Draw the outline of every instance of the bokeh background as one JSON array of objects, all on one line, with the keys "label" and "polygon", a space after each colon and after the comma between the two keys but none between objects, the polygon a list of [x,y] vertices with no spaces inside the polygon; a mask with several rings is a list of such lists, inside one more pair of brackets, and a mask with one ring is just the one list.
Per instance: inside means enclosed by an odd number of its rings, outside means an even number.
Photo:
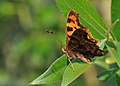
[{"label": "bokeh background", "polygon": [[[0,86],[27,86],[28,84],[29,83],[40,75],[47,70],[47,69],[52,63],[54,61],[63,54],[61,50],[61,43],[57,41],[58,39],[63,43],[65,43],[65,27],[66,17],[62,15],[61,11],[58,8],[55,2],[55,0],[0,0]],[[95,65],[92,65],[82,76],[78,77],[75,81],[70,84],[70,86],[101,86],[102,82],[97,79],[96,76],[100,71],[105,70]],[[109,26],[110,24],[110,0],[90,0],[100,14],[106,22]],[[38,85],[41,86],[60,86],[60,82],[52,85]],[[53,35],[46,33],[46,30],[51,31],[54,33]]]}]

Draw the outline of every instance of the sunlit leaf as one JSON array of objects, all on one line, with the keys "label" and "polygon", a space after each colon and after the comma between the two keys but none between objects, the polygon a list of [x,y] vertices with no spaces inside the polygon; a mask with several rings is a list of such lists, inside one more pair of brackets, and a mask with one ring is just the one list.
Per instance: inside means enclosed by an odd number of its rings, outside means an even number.
[{"label": "sunlit leaf", "polygon": [[62,56],[55,61],[48,69],[46,72],[41,75],[36,79],[30,83],[31,85],[38,84],[51,84],[59,81],[62,80],[62,77],[65,69],[67,65],[68,60],[67,59],[66,55],[64,55]]},{"label": "sunlit leaf", "polygon": [[97,75],[97,78],[100,80],[106,80],[111,77],[113,77],[116,71],[116,69],[114,70],[109,70],[102,72]]},{"label": "sunlit leaf", "polygon": [[120,86],[120,75],[116,74],[116,76],[117,86]]},{"label": "sunlit leaf", "polygon": [[[120,9],[119,10],[120,6],[120,3],[119,5],[120,1],[120,0],[112,0],[111,8],[111,12],[112,18],[111,16],[112,22],[113,24],[118,18],[120,20]],[[113,30],[114,35],[115,35],[118,41],[120,41],[120,35],[119,37],[120,31],[120,21],[119,22],[118,21]]]},{"label": "sunlit leaf", "polygon": [[98,46],[102,49],[103,49],[107,40],[108,39],[102,39],[104,40],[100,40],[102,41],[98,43]]},{"label": "sunlit leaf", "polygon": [[64,73],[61,86],[66,86],[74,80],[83,73],[84,73],[87,68],[88,68],[89,64],[87,63],[74,63],[72,64],[74,69],[73,69],[69,66],[68,65]]}]

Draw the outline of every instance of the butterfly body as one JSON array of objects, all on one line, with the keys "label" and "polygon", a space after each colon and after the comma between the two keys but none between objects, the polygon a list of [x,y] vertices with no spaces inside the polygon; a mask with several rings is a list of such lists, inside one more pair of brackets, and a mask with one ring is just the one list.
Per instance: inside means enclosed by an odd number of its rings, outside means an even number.
[{"label": "butterfly body", "polygon": [[90,62],[92,60],[89,58],[93,58],[95,56],[103,56],[103,50],[101,50],[97,44],[100,41],[95,39],[94,39],[88,29],[79,23],[79,14],[77,13],[73,10],[71,10],[68,14],[67,22],[66,27],[66,46],[63,46],[62,48],[63,52],[65,52],[68,57],[73,58],[79,58],[86,62]]}]

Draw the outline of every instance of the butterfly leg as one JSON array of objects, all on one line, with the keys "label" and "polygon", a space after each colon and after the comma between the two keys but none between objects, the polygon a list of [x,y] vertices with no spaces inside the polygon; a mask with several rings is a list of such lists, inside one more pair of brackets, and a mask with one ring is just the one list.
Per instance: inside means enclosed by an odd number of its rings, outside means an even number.
[{"label": "butterfly leg", "polygon": [[70,66],[73,70],[74,72],[74,68],[73,65],[71,61],[72,57],[68,57],[68,60],[70,64]]}]

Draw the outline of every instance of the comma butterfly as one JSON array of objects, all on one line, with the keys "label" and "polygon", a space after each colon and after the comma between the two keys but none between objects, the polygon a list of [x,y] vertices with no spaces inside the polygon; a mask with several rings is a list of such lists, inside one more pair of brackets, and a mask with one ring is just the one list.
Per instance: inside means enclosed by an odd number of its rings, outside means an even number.
[{"label": "comma butterfly", "polygon": [[78,17],[79,17],[79,14],[74,11],[75,10],[70,10],[70,12],[68,14],[66,26],[66,46],[62,46],[62,51],[65,52],[68,57],[68,59],[71,63],[70,59],[75,58],[79,58],[86,62],[90,62],[91,61],[91,57],[92,58],[95,56],[103,56],[103,50],[101,50],[97,44],[100,41],[95,39],[92,36],[92,35],[87,28],[80,24]]}]

